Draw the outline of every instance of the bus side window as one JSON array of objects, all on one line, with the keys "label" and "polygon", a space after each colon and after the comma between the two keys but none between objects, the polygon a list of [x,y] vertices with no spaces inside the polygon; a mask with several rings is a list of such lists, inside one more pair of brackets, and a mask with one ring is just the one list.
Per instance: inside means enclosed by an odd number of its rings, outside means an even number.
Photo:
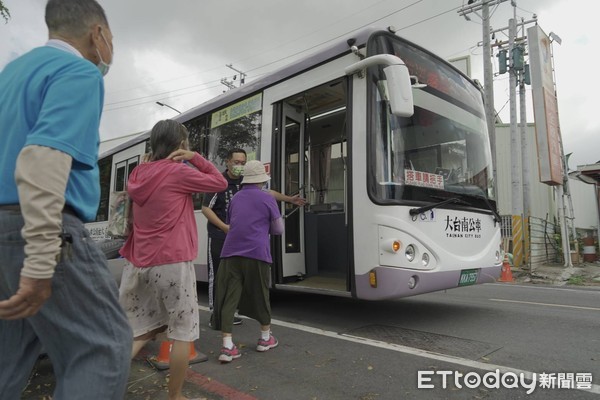
[{"label": "bus side window", "polygon": [[310,183],[312,196],[309,200],[313,211],[334,211],[343,210],[344,204],[344,182],[345,176],[344,172],[345,168],[346,141],[334,143],[312,146],[310,159],[311,165],[311,172]]},{"label": "bus side window", "polygon": [[99,161],[100,183],[100,191],[101,189],[99,206],[96,217],[95,222],[100,222],[108,220],[109,203],[111,170],[112,162],[112,156]]},{"label": "bus side window", "polygon": [[139,156],[136,156],[120,162],[116,164],[115,180],[115,184],[114,191],[118,192],[126,190],[126,186],[127,182],[129,176],[133,170],[139,163]]},{"label": "bus side window", "polygon": [[121,191],[125,190],[125,181],[126,177],[125,176],[127,161],[123,161],[115,165],[117,166],[116,167],[115,178],[115,184],[114,191],[118,192]]}]

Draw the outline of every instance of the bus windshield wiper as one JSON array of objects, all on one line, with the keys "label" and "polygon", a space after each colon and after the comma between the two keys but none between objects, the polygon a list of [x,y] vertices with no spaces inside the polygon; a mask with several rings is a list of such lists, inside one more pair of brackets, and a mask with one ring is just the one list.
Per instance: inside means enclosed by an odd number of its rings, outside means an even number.
[{"label": "bus windshield wiper", "polygon": [[497,223],[501,223],[501,218],[497,211],[495,210],[491,204],[486,196],[479,196],[477,195],[474,197],[483,199],[485,203],[489,209],[493,214],[494,219],[494,223],[499,222]]},{"label": "bus windshield wiper", "polygon": [[462,194],[473,197],[478,199],[482,199],[485,203],[487,207],[493,214],[494,223],[501,223],[501,217],[491,204],[489,200],[483,191],[479,186],[473,185],[453,185],[453,189],[460,188],[463,190]]},{"label": "bus windshield wiper", "polygon": [[447,204],[451,203],[467,205],[471,205],[471,204],[458,198],[454,197],[450,198],[448,198],[443,201],[426,206],[421,207],[417,208],[413,208],[409,210],[409,214],[412,216],[418,215],[422,213],[441,206]]}]

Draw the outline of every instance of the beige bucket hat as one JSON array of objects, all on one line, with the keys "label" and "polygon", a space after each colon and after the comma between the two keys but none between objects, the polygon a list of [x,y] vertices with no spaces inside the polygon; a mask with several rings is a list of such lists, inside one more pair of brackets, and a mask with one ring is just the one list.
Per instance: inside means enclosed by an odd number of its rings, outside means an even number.
[{"label": "beige bucket hat", "polygon": [[269,181],[270,177],[266,174],[264,166],[261,161],[257,160],[248,161],[244,167],[243,174],[242,184],[263,183]]}]

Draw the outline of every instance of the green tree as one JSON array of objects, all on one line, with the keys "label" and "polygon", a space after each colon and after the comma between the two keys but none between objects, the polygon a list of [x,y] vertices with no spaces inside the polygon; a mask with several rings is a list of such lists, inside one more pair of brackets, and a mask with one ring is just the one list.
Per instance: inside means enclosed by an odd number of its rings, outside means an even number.
[{"label": "green tree", "polygon": [[237,119],[221,126],[219,130],[217,156],[213,162],[220,162],[225,161],[228,151],[234,148],[242,148],[248,151],[255,151],[258,147],[259,142],[257,133],[261,131],[260,113],[255,113]]},{"label": "green tree", "polygon": [[2,0],[0,0],[0,15],[5,19],[5,23],[7,23],[10,17],[10,13],[8,9],[8,8],[5,7]]},{"label": "green tree", "polygon": [[189,132],[189,139],[190,149],[198,152],[214,163],[219,167],[223,166],[229,150],[235,148],[242,148],[249,152],[253,152],[257,150],[259,142],[259,133],[261,130],[261,113],[253,113],[253,114],[241,117],[213,129],[209,129],[209,119],[206,115],[184,123]]},{"label": "green tree", "polygon": [[207,120],[207,116],[201,116],[185,123],[184,124],[188,130],[189,134],[189,142],[190,150],[195,151],[206,157],[207,156],[206,151],[207,147],[206,142],[208,135]]}]

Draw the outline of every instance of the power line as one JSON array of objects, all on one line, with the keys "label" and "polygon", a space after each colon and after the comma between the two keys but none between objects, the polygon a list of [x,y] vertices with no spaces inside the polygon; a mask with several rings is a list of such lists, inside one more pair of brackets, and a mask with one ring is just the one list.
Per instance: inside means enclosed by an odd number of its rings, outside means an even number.
[{"label": "power line", "polygon": [[165,95],[175,92],[180,91],[187,90],[195,87],[207,85],[211,83],[214,83],[219,81],[214,80],[216,81],[211,81],[178,89],[176,89],[168,91],[149,95],[130,99],[111,102],[106,104],[106,106],[110,106],[119,104],[126,103],[137,100],[148,99],[158,96]]},{"label": "power line", "polygon": [[410,28],[422,23],[426,22],[430,20],[438,17],[445,14],[452,12],[456,10],[461,7],[455,7],[451,9],[443,12],[442,12],[431,17],[429,17],[414,23],[410,25],[404,27],[397,30],[398,31]]},{"label": "power line", "polygon": [[[358,27],[350,30],[318,44],[292,54],[267,63],[257,67],[249,69],[248,72],[256,71],[312,50],[350,34],[356,31],[371,25],[384,19],[392,16],[422,2],[424,0],[417,0],[397,10],[391,12],[383,16]],[[190,88],[210,84],[208,83],[217,82],[224,84],[221,80],[210,81],[205,83],[201,83],[187,87],[136,98],[107,103],[107,107],[118,104],[126,103],[144,99],[150,99],[147,101],[118,107],[108,108],[104,111],[114,111],[120,109],[133,107],[149,103],[155,101],[157,96],[165,95],[169,95],[168,98],[178,97],[218,87],[219,85],[209,87],[196,91],[172,95],[169,94],[178,91],[182,91]],[[448,10],[415,22],[409,25],[396,29],[396,31],[404,30],[426,22],[448,13],[455,11],[461,7],[454,7]],[[292,42],[296,40],[295,38]],[[214,70],[215,68],[209,70]]]},{"label": "power line", "polygon": [[[261,53],[255,54],[250,57],[236,61],[234,62],[238,64],[277,49],[288,45],[299,40],[314,34],[317,32],[322,31],[323,29],[331,27],[332,25],[327,26],[313,31],[309,34],[297,37],[280,45],[271,48]],[[222,68],[221,66],[216,66],[206,70],[195,72],[195,73],[173,78],[155,82],[153,84],[163,83],[186,78],[193,76],[202,74]],[[364,12],[364,11],[374,7],[379,4],[380,4],[385,2],[389,0],[382,0],[378,2],[365,8],[359,10],[337,21],[333,25],[337,24],[346,19],[353,16]],[[120,92],[126,90],[132,90],[150,86],[152,85],[143,85],[131,88],[118,90],[110,93],[115,93]]]},{"label": "power line", "polygon": [[[418,0],[398,10],[392,12],[366,24],[360,26],[330,39],[313,46],[304,50],[298,52],[271,62],[259,67],[253,68],[248,70],[249,72],[257,70],[284,60],[301,54],[315,49],[323,45],[331,42],[335,40],[339,39],[356,31],[371,25],[374,23],[398,13],[407,9],[423,1],[424,0]],[[409,26],[410,27],[416,25],[416,23]],[[406,28],[401,28],[397,30],[405,29]]]},{"label": "power line", "polygon": [[134,90],[143,88],[148,87],[159,84],[178,80],[188,78],[194,76],[203,74],[223,68],[220,66],[216,66],[205,70],[195,72],[191,74],[180,76],[159,81],[156,81],[151,84],[149,84],[116,90],[108,92],[108,94],[118,93],[120,92]]},{"label": "power line", "polygon": [[[155,95],[150,95],[152,96],[147,96],[139,99],[152,98],[151,100],[141,102],[122,106],[104,109],[104,111],[113,111],[121,109],[129,108],[143,105],[148,104],[156,100]],[[201,92],[212,89],[218,88],[221,85],[219,84],[211,86],[202,89],[174,95],[170,95],[159,99],[161,100],[165,99],[171,99],[179,97],[193,94]],[[262,77],[265,73],[256,75],[256,78]],[[138,99],[132,99],[128,101],[133,101]],[[166,92],[167,95],[170,92]],[[128,102],[127,100],[122,102]]]},{"label": "power line", "polygon": [[[124,105],[116,107],[107,108],[103,111],[113,111],[126,108],[129,108],[142,105],[151,103],[156,101],[157,99],[156,97],[162,94],[158,94],[156,95],[147,96],[142,98],[129,100],[132,101],[144,99],[148,98],[149,100],[127,105]],[[168,98],[170,99],[187,95],[193,94],[212,89],[219,87],[219,84],[207,87],[202,89],[196,90],[189,92],[172,95],[161,98],[161,99]],[[167,95],[170,92],[166,92]],[[128,102],[127,100],[122,102]]]}]

